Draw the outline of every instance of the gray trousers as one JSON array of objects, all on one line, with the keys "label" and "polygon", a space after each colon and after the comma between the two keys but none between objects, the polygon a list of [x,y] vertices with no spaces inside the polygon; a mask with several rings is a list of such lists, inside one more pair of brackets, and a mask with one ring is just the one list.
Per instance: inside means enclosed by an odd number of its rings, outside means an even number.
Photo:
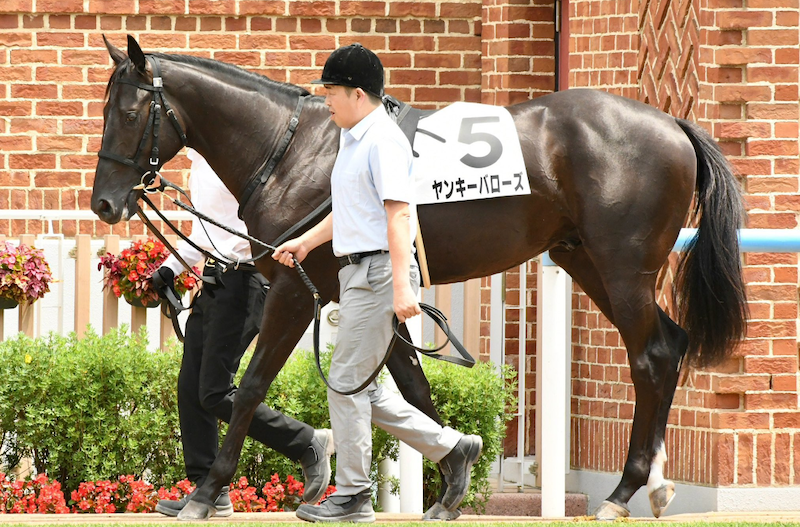
[{"label": "gray trousers", "polygon": [[[400,395],[379,385],[374,381],[357,395],[343,396],[328,389],[328,400],[337,458],[335,481],[338,495],[353,495],[371,487],[369,475],[372,453],[371,422],[415,449],[434,462],[438,462],[451,451],[463,435],[449,427],[443,427],[409,403]],[[350,390],[362,383],[381,361],[392,338],[393,297],[392,268],[390,254],[378,254],[342,268],[339,273],[340,289],[339,322],[338,338],[332,357],[329,379],[333,387],[342,391]],[[419,288],[419,271],[416,262],[412,260],[411,281],[415,290]]]}]

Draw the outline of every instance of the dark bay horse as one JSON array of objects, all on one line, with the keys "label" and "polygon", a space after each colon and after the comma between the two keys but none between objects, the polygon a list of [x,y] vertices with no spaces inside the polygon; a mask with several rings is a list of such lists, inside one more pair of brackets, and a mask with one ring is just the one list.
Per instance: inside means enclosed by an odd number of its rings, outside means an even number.
[{"label": "dark bay horse", "polygon": [[[452,283],[504,271],[548,250],[552,259],[569,273],[619,331],[627,348],[636,401],[629,451],[620,483],[596,513],[599,519],[627,516],[626,503],[640,487],[647,485],[653,512],[659,517],[674,496],[674,484],[664,478],[666,424],[681,365],[687,362],[702,366],[724,359],[743,337],[746,324],[746,303],[736,231],[744,215],[739,186],[719,148],[703,129],[632,100],[590,90],[568,90],[509,107],[518,132],[532,192],[528,195],[418,207],[432,283]],[[278,83],[227,64],[193,57],[156,54],[146,56],[130,36],[127,54],[106,43],[116,67],[109,84],[102,149],[130,162],[102,158],[97,165],[91,209],[110,225],[130,217],[142,192],[135,189],[148,166],[147,156],[133,156],[137,149],[150,153],[153,141],[146,131],[151,108],[161,116],[160,163],[173,157],[184,144],[163,106],[151,106],[152,64],[159,64],[165,97],[190,146],[202,154],[240,202],[245,184],[275,150],[305,89]],[[256,263],[271,283],[257,349],[237,392],[230,429],[206,483],[196,491],[186,511],[189,518],[207,518],[220,488],[232,478],[252,414],[313,317],[311,297],[296,272],[266,257]],[[311,97],[306,104],[289,149],[266,184],[254,193],[242,213],[251,235],[270,243],[305,217],[330,195],[330,173],[338,149],[338,133],[321,98]],[[655,280],[690,213],[700,230],[690,250],[683,254],[675,281],[677,324],[656,304]],[[407,400],[438,420],[422,370],[411,361],[409,350],[397,350],[388,366]],[[328,244],[310,253],[303,266],[326,302],[338,296],[337,263]]]}]

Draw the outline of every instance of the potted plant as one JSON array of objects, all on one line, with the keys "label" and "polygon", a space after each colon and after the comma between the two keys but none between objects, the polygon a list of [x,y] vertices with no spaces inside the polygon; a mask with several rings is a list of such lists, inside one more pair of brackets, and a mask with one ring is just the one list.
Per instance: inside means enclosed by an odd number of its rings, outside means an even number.
[{"label": "potted plant", "polygon": [[49,292],[49,284],[52,280],[51,270],[41,250],[30,247],[24,244],[16,246],[4,240],[0,246],[0,309],[14,308],[20,303],[31,304]]},{"label": "potted plant", "polygon": [[[137,307],[153,307],[158,306],[160,302],[157,291],[151,286],[150,278],[170,253],[161,241],[150,239],[133,242],[129,248],[122,250],[119,255],[106,254],[101,257],[98,269],[105,268],[104,279],[104,290],[110,289],[117,298],[122,297],[131,305]],[[182,295],[196,286],[196,277],[191,272],[185,271],[175,277],[175,289],[178,295]],[[200,273],[197,269],[193,268],[194,273]]]}]

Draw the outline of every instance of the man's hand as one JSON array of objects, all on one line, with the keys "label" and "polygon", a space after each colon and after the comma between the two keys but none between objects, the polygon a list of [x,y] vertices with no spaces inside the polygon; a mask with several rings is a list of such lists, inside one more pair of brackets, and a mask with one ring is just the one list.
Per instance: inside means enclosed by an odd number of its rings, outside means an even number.
[{"label": "man's hand", "polygon": [[308,254],[309,250],[301,238],[295,238],[280,245],[272,254],[272,258],[282,264],[292,268],[294,267],[293,257],[297,259],[298,263],[302,262]]},{"label": "man's hand", "polygon": [[172,269],[163,265],[157,269],[150,277],[151,286],[155,289],[158,294],[159,298],[165,299],[166,297],[165,288],[167,287],[173,290],[175,294],[174,283],[175,276]]},{"label": "man's hand", "polygon": [[398,318],[399,322],[403,323],[408,319],[421,314],[421,310],[415,294],[409,283],[401,285],[395,284],[393,300],[393,309]]}]

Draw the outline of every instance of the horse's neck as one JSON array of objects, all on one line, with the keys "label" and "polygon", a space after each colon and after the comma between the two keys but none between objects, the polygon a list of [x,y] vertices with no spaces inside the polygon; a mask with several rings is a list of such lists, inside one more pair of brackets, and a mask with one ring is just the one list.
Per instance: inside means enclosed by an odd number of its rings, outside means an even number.
[{"label": "horse's neck", "polygon": [[[296,104],[288,94],[275,87],[274,93],[255,92],[250,88],[236,85],[236,78],[221,78],[218,72],[202,72],[198,67],[174,63],[175,76],[180,76],[182,82],[177,84],[177,97],[174,104],[187,123],[187,137],[190,145],[204,157],[237,199],[241,198],[242,191],[250,178],[258,169],[278,142]],[[165,83],[169,83],[169,72],[165,72]]]}]

